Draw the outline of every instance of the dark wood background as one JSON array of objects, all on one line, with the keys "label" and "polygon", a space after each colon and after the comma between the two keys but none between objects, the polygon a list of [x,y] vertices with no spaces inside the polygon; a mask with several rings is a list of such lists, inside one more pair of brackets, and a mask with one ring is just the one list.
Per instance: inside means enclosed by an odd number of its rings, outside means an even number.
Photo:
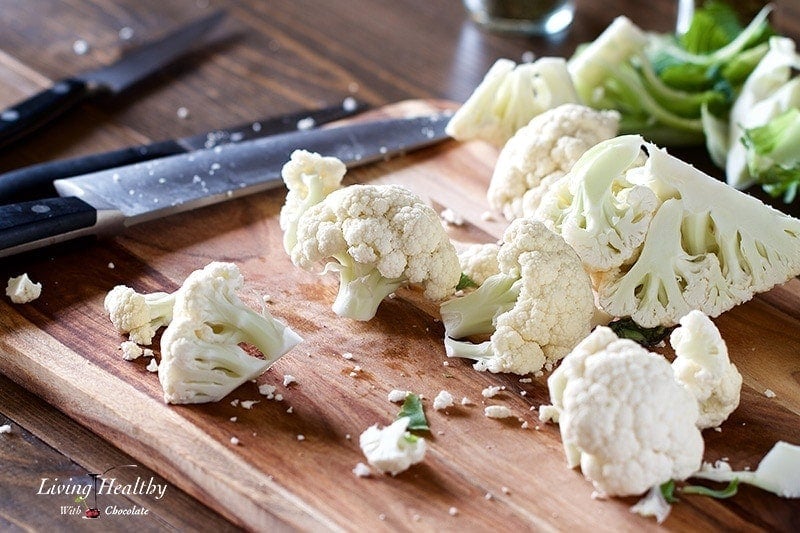
[{"label": "dark wood background", "polygon": [[[488,33],[471,23],[457,0],[288,0],[266,1],[142,0],[0,0],[0,108],[9,105],[58,79],[113,60],[125,44],[133,44],[223,6],[231,15],[216,34],[215,43],[112,101],[89,103],[61,118],[44,131],[0,154],[0,172],[32,163],[180,136],[281,113],[336,103],[351,95],[375,107],[407,98],[437,98],[463,102],[497,57],[520,60],[523,54],[570,56],[578,43],[595,38],[617,14],[625,14],[646,30],[669,31],[674,27],[677,1],[578,0],[575,20],[569,31],[558,39],[546,39]],[[0,436],[0,530],[40,530],[54,526],[39,510],[43,498],[34,494],[42,477],[70,478],[114,464],[135,462],[29,392],[0,375],[0,424],[11,423],[12,435]],[[235,529],[229,522],[174,489],[169,500],[157,505],[149,500],[150,515],[135,522],[139,530]],[[777,0],[772,20],[781,33],[800,38],[800,1]],[[89,45],[88,54],[76,55],[72,43],[83,38]],[[131,522],[104,521],[103,528],[124,530]],[[715,172],[700,150],[693,154],[698,165]],[[119,29],[131,27],[134,37],[126,43],[120,40]],[[186,107],[189,117],[179,119],[177,109]],[[120,496],[119,506],[136,502]],[[142,468],[141,477],[152,475]]]}]

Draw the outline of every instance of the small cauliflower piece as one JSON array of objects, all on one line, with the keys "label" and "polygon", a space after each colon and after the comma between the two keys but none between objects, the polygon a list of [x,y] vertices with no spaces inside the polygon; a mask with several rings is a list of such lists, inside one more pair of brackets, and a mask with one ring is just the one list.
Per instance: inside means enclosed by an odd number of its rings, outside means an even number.
[{"label": "small cauliflower piece", "polygon": [[284,248],[289,255],[297,241],[296,234],[298,221],[301,215],[313,205],[318,203],[333,191],[341,188],[341,183],[346,171],[345,163],[334,157],[324,157],[319,154],[303,150],[295,150],[291,155],[289,161],[283,166],[281,176],[288,190],[285,201],[279,216],[279,224],[284,233]]},{"label": "small cauliflower piece", "polygon": [[[576,254],[563,240],[539,222],[525,218],[514,220],[504,232],[503,243],[498,255],[500,273],[490,277],[477,289],[468,295],[445,302],[440,308],[445,330],[445,346],[448,357],[463,357],[475,360],[474,369],[495,372],[510,372],[522,375],[538,371],[562,358],[583,338],[589,333],[595,308],[590,280]],[[491,335],[490,339],[479,344],[457,340],[474,335]]]},{"label": "small cauliflower piece", "polygon": [[518,64],[508,59],[498,59],[489,70],[482,81],[468,99],[456,112],[447,125],[446,133],[461,142],[479,138],[501,148],[518,130],[530,122],[532,118],[547,110],[564,103],[579,101],[564,59],[553,57],[543,57],[534,62]]},{"label": "small cauliflower piece", "polygon": [[124,360],[131,361],[136,359],[145,354],[143,350],[139,345],[134,342],[129,340],[130,341],[125,341],[120,344],[120,348],[122,352],[122,357]]},{"label": "small cauliflower piece", "polygon": [[710,319],[701,312],[695,310],[680,319],[680,326],[673,331],[670,337],[670,343],[676,354],[672,367],[676,380],[698,400],[700,414],[696,425],[701,429],[720,426],[739,405],[742,382],[742,377],[734,364],[730,362],[726,345],[719,332]]},{"label": "small cauliflower piece", "polygon": [[548,380],[551,403],[558,412],[557,417],[569,468],[579,467],[600,494],[607,496],[627,496],[643,494],[651,488],[673,479],[684,480],[701,466],[704,444],[700,431],[696,426],[699,412],[696,400],[675,381],[670,365],[662,356],[649,352],[634,341],[618,338],[608,327],[597,328],[570,353]]},{"label": "small cauliflower piece", "polygon": [[167,325],[172,319],[175,293],[157,292],[146,294],[142,294],[125,285],[117,285],[106,296],[104,300],[104,307],[114,327],[122,334],[128,334],[130,340],[141,345],[150,345],[154,336],[159,328]]},{"label": "small cauliflower piece", "polygon": [[[161,362],[157,370],[166,402],[175,404],[200,403],[218,401],[243,383],[256,378],[285,353],[302,340],[295,332],[273,317],[265,310],[260,314],[246,306],[235,293],[244,285],[243,275],[234,263],[213,262],[189,275],[175,297],[174,318],[161,337]],[[239,343],[248,343],[259,349],[265,358],[250,356]]]},{"label": "small cauliflower piece", "polygon": [[458,257],[461,269],[464,275],[468,276],[473,282],[479,286],[489,277],[499,273],[499,264],[497,256],[500,249],[500,245],[496,243],[476,243],[463,246],[458,251]]},{"label": "small cauliflower piece", "polygon": [[388,473],[394,476],[408,469],[411,465],[419,463],[423,460],[426,452],[426,442],[424,438],[413,435],[407,431],[410,421],[410,417],[400,417],[390,425],[380,429],[377,424],[368,428],[361,434],[359,439],[360,447],[370,465],[382,473]]},{"label": "small cauliflower piece", "polygon": [[373,318],[381,301],[400,287],[420,284],[427,299],[440,300],[454,293],[461,276],[457,253],[440,222],[435,210],[406,188],[396,185],[353,185],[332,192],[321,202],[308,209],[297,223],[297,243],[291,250],[292,263],[306,270],[313,270],[318,264],[327,262],[325,270],[338,271],[340,279],[339,291],[332,308],[337,315],[363,321]]},{"label": "small cauliflower piece", "polygon": [[455,402],[454,398],[451,393],[445,390],[441,390],[434,399],[433,404],[434,410],[444,410],[448,408],[453,406]]},{"label": "small cauliflower piece", "polygon": [[549,186],[568,172],[583,153],[596,144],[617,135],[619,123],[619,113],[615,111],[598,111],[583,105],[568,103],[543,112],[532,119],[529,124],[519,129],[504,146],[499,154],[487,192],[488,203],[494,209],[501,211],[507,220],[532,215],[542,196]]},{"label": "small cauliflower piece", "polygon": [[40,297],[42,288],[41,283],[34,283],[29,277],[27,273],[24,273],[16,277],[11,277],[8,281],[6,289],[6,294],[13,303],[18,304],[24,304],[35,300]]}]

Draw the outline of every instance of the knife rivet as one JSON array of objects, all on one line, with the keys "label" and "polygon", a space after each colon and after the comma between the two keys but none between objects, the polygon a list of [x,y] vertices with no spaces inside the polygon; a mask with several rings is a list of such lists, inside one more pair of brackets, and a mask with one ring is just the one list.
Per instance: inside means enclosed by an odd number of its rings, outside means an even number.
[{"label": "knife rivet", "polygon": [[53,86],[51,90],[55,93],[58,94],[64,94],[68,93],[70,89],[69,85],[63,82],[59,82]]},{"label": "knife rivet", "polygon": [[4,121],[11,122],[15,121],[19,118],[19,114],[16,110],[10,109],[12,110],[7,110],[0,114],[0,118]]},{"label": "knife rivet", "polygon": [[40,204],[36,204],[31,207],[31,211],[35,213],[42,214],[49,212],[51,210],[49,206]]}]

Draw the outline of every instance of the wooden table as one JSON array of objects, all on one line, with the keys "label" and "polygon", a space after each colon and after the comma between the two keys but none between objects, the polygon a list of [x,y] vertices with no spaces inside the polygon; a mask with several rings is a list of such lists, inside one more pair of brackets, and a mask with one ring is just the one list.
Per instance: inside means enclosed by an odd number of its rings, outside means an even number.
[{"label": "wooden table", "polygon": [[[132,43],[202,15],[217,7],[227,7],[230,16],[216,45],[195,54],[116,100],[84,105],[29,140],[0,155],[0,171],[45,160],[95,152],[153,140],[171,138],[280,113],[336,103],[351,95],[375,107],[412,97],[464,101],[497,57],[519,60],[525,54],[570,56],[578,43],[595,38],[617,14],[625,14],[646,29],[667,31],[673,28],[677,1],[663,0],[644,2],[578,0],[575,21],[567,35],[552,40],[486,33],[471,23],[457,0],[237,1],[176,0],[172,1],[78,0],[0,0],[0,107],[6,106],[64,76],[112,60],[123,43],[118,32],[125,27],[133,29]],[[138,476],[169,484],[168,497],[158,500],[148,496],[113,496],[103,503],[123,508],[146,507],[149,514],[134,518],[139,530],[233,530],[246,523],[227,513],[224,517],[180,490],[165,472],[153,472],[144,466],[148,461],[131,457],[8,378],[0,375],[0,424],[11,423],[13,435],[0,435],[0,530],[82,530],[88,523],[63,517],[44,493],[50,483],[104,470],[110,465],[139,464]],[[778,31],[800,39],[800,5],[794,0],[777,0],[773,19]],[[749,528],[771,527],[758,513],[741,512],[737,518],[731,511],[717,523]],[[131,517],[106,517],[103,530],[125,530],[131,526]],[[27,269],[26,260],[10,259],[3,262],[3,272]],[[436,526],[422,517],[422,529],[470,528],[467,523]],[[102,257],[106,243],[86,248],[87,257]],[[72,44],[81,38],[89,44],[87,54],[77,55]],[[359,529],[361,515],[353,508],[353,522],[343,526]],[[409,523],[388,525],[392,529],[414,528],[417,515]],[[405,490],[414,491],[415,476],[404,478]],[[138,272],[149,267],[139,264],[120,266]],[[20,332],[3,329],[0,334],[7,340]],[[697,151],[698,164],[708,169],[708,161]],[[347,490],[352,479],[343,479],[341,490]],[[188,116],[179,118],[178,108],[188,109]],[[55,256],[52,269],[62,268]],[[155,259],[165,251],[152,249]],[[69,305],[58,310],[69,315]],[[643,525],[632,521],[631,528]]]}]

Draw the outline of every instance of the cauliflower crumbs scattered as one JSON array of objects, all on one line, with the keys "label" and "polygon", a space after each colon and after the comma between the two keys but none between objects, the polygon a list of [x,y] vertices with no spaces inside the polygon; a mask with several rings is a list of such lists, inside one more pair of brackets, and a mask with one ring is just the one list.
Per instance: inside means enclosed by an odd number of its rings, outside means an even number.
[{"label": "cauliflower crumbs scattered", "polygon": [[122,358],[127,361],[132,361],[143,355],[144,351],[139,345],[132,341],[125,341],[120,344],[120,348],[122,352]]},{"label": "cauliflower crumbs scattered", "polygon": [[303,441],[305,440],[305,436],[301,434],[298,434],[297,436],[297,440],[299,441]]},{"label": "cauliflower crumbs scattered", "polygon": [[466,406],[475,405],[475,403],[473,401],[466,397],[463,397],[461,401],[461,405],[464,406]]},{"label": "cauliflower crumbs scattered", "polygon": [[19,276],[10,278],[6,288],[6,294],[13,303],[18,304],[28,303],[35,300],[40,297],[42,288],[41,283],[33,283],[26,272]]},{"label": "cauliflower crumbs scattered", "polygon": [[532,383],[532,378],[520,378],[518,381],[521,383]]},{"label": "cauliflower crumbs scattered", "polygon": [[285,387],[288,386],[293,383],[297,383],[297,381],[295,377],[291,375],[287,374],[283,376],[283,384]]},{"label": "cauliflower crumbs scattered", "polygon": [[529,427],[529,423],[527,421],[523,421],[525,422],[522,422],[521,427],[523,429],[528,429]]},{"label": "cauliflower crumbs scattered", "polygon": [[358,462],[351,472],[357,477],[369,477],[371,474],[371,470],[368,465],[361,462]]},{"label": "cauliflower crumbs scattered", "polygon": [[348,96],[343,100],[342,105],[343,109],[348,112],[357,110],[358,105],[357,101],[352,97]]},{"label": "cauliflower crumbs scattered", "polygon": [[238,417],[234,416],[230,418],[230,421],[235,423],[238,419]]},{"label": "cauliflower crumbs scattered", "polygon": [[448,512],[450,516],[454,516],[458,515],[459,510],[455,507],[450,507],[448,511]]},{"label": "cauliflower crumbs scattered", "polygon": [[446,208],[439,213],[441,218],[447,225],[462,226],[465,224],[465,219],[459,214],[450,208]]},{"label": "cauliflower crumbs scattered", "polygon": [[267,397],[267,399],[273,399],[275,396],[276,387],[272,385],[268,384],[263,384],[258,387],[259,393]]},{"label": "cauliflower crumbs scattered", "polygon": [[352,438],[351,433],[350,435],[349,433],[345,435],[345,439],[347,440],[351,440]]},{"label": "cauliflower crumbs scattered", "polygon": [[115,268],[115,264],[113,262],[109,262],[107,266],[108,266],[109,269],[113,269]]},{"label": "cauliflower crumbs scattered", "polygon": [[274,400],[279,402],[283,401],[283,395],[281,394],[276,394],[275,393]]},{"label": "cauliflower crumbs scattered", "polygon": [[124,26],[126,27],[121,28],[118,33],[119,38],[124,41],[127,41],[133,38],[134,34],[134,30],[130,27]]},{"label": "cauliflower crumbs scattered", "polygon": [[508,487],[504,486],[501,487],[501,491],[502,493],[507,495],[510,494],[510,490]]},{"label": "cauliflower crumbs scattered", "polygon": [[438,394],[434,399],[433,406],[434,410],[443,410],[454,405],[454,399],[451,393],[447,392],[449,391],[442,390]]},{"label": "cauliflower crumbs scattered", "polygon": [[493,500],[494,497],[493,496],[491,493],[487,492],[484,497],[485,500],[490,501],[488,500]]},{"label": "cauliflower crumbs scattered", "polygon": [[262,301],[265,303],[270,303],[274,300],[272,300],[272,296],[268,294],[266,294],[262,296]]},{"label": "cauliflower crumbs scattered", "polygon": [[347,360],[352,360],[354,357],[352,353],[348,352],[345,352],[341,354],[342,357]]},{"label": "cauliflower crumbs scattered", "polygon": [[252,409],[252,407],[256,404],[260,402],[256,400],[246,400],[240,402],[240,406],[246,409]]},{"label": "cauliflower crumbs scattered", "polygon": [[494,213],[493,213],[489,211],[484,211],[481,215],[481,219],[488,222],[491,221],[496,221],[497,219]]},{"label": "cauliflower crumbs scattered", "polygon": [[558,423],[559,412],[558,409],[552,405],[542,405],[539,409],[539,420],[542,422],[546,422],[550,421]]},{"label": "cauliflower crumbs scattered", "polygon": [[232,406],[237,407],[239,403],[239,399],[235,399],[230,402]]},{"label": "cauliflower crumbs scattered", "polygon": [[446,367],[449,366],[449,361],[443,361],[442,365]]},{"label": "cauliflower crumbs scattered", "polygon": [[155,358],[152,358],[146,368],[147,371],[152,372],[154,373],[158,371],[158,366],[157,362]]},{"label": "cauliflower crumbs scattered", "polygon": [[1,426],[0,427],[0,434],[10,434],[12,430],[11,426],[10,424],[6,424]]},{"label": "cauliflower crumbs scattered", "polygon": [[534,377],[539,378],[544,376],[544,372],[541,370],[534,372]]},{"label": "cauliflower crumbs scattered", "polygon": [[89,51],[90,47],[87,41],[83,39],[78,39],[73,42],[72,48],[75,54],[81,56],[87,54]]},{"label": "cauliflower crumbs scattered", "polygon": [[387,517],[386,516],[385,514],[381,514],[377,517],[382,521],[385,521]]},{"label": "cauliflower crumbs scattered", "polygon": [[503,386],[490,386],[482,390],[482,396],[485,398],[491,398],[497,395],[500,391],[506,388]]},{"label": "cauliflower crumbs scattered", "polygon": [[399,403],[404,401],[406,397],[410,394],[410,391],[395,389],[388,393],[387,398],[389,402],[395,403]]},{"label": "cauliflower crumbs scattered", "polygon": [[289,414],[292,414],[293,412],[293,407],[291,406],[285,411]]},{"label": "cauliflower crumbs scattered", "polygon": [[774,398],[776,397],[776,393],[770,389],[766,389],[764,392],[764,396],[765,396],[768,398]]},{"label": "cauliflower crumbs scattered", "polygon": [[720,432],[722,432],[722,428],[718,426],[718,427],[713,428],[714,430],[714,431],[722,433]]},{"label": "cauliflower crumbs scattered", "polygon": [[520,395],[524,397],[525,396],[527,395],[527,391],[523,390],[521,390],[520,393]]},{"label": "cauliflower crumbs scattered", "polygon": [[484,412],[485,416],[489,418],[500,419],[507,418],[513,416],[512,411],[508,407],[499,405],[494,405],[485,407]]},{"label": "cauliflower crumbs scattered", "polygon": [[149,348],[144,348],[143,351],[142,355],[145,357],[151,357],[151,358],[155,356],[155,354],[153,350]]},{"label": "cauliflower crumbs scattered", "polygon": [[230,443],[235,446],[238,445],[239,445],[240,442],[238,438],[236,437],[231,437],[230,439]]},{"label": "cauliflower crumbs scattered", "polygon": [[190,114],[188,109],[185,107],[179,107],[176,112],[179,119],[184,119],[188,118]]}]

